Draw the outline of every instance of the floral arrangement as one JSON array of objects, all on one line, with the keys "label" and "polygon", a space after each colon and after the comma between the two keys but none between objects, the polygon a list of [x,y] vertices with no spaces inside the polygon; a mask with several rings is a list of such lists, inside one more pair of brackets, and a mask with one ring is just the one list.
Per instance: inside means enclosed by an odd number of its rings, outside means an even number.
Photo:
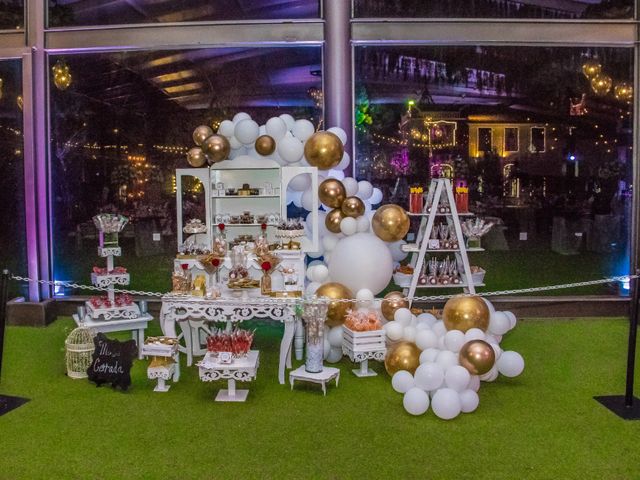
[{"label": "floral arrangement", "polygon": [[128,221],[128,218],[122,215],[116,214],[104,213],[93,216],[93,221],[97,229],[102,232],[107,233],[117,233],[123,230]]},{"label": "floral arrangement", "polygon": [[97,275],[117,275],[126,274],[128,270],[124,267],[119,266],[115,267],[114,268],[114,269],[109,271],[106,267],[100,267],[94,266],[92,271]]},{"label": "floral arrangement", "polygon": [[212,353],[217,354],[221,352],[230,352],[236,357],[240,357],[246,355],[249,351],[252,345],[255,331],[251,331],[237,328],[230,332],[226,332],[220,329],[214,329],[213,333],[207,337],[207,350]]},{"label": "floral arrangement", "polygon": [[380,330],[382,328],[382,324],[379,315],[376,311],[363,311],[349,310],[347,313],[344,324],[345,327],[353,331],[361,332],[366,331]]},{"label": "floral arrangement", "polygon": [[133,298],[128,294],[116,294],[112,303],[107,296],[98,297],[96,296],[91,298],[89,301],[92,306],[97,309],[100,308],[109,308],[116,307],[129,306],[133,304]]}]

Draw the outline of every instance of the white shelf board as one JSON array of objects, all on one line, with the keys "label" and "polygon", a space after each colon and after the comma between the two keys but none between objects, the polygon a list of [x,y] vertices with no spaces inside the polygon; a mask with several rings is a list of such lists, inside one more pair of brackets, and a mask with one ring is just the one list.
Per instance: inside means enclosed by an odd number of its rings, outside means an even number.
[{"label": "white shelf board", "polygon": [[[419,247],[415,244],[406,244],[401,247],[402,252],[410,253],[419,252]],[[457,249],[427,249],[426,252],[429,253],[444,253],[459,252],[462,250],[459,248]],[[469,252],[481,252],[485,250],[482,248],[467,248],[466,251]]]},{"label": "white shelf board", "polygon": [[213,200],[214,199],[242,199],[265,198],[280,198],[280,195],[225,195],[221,196],[217,195],[212,195]]},{"label": "white shelf board", "polygon": [[[436,289],[441,288],[439,289],[446,288],[452,289],[459,288],[466,288],[469,286],[465,283],[461,283],[457,284],[441,285],[442,284],[434,285],[421,285],[419,284],[415,287],[418,289],[426,289],[431,288]],[[407,283],[402,285],[398,285],[398,287],[405,289],[411,288]],[[485,286],[485,283],[474,283],[473,287],[480,287]]]}]

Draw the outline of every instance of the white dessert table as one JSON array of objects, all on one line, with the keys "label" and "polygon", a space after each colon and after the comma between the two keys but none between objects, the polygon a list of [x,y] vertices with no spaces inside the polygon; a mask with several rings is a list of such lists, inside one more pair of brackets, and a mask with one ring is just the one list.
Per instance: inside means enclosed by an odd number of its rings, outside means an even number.
[{"label": "white dessert table", "polygon": [[214,401],[225,402],[245,402],[248,395],[248,390],[236,390],[236,381],[248,382],[256,378],[259,362],[259,352],[255,350],[250,350],[246,357],[234,359],[232,363],[221,363],[208,352],[203,359],[197,363],[200,379],[204,382],[209,382],[226,379],[228,388],[220,390],[216,396]]},{"label": "white dessert table", "polygon": [[[291,352],[295,332],[296,318],[295,306],[291,303],[277,302],[272,299],[266,300],[260,297],[252,298],[233,298],[223,297],[216,299],[207,299],[202,297],[182,296],[169,294],[162,297],[162,306],[159,320],[164,335],[184,340],[185,345],[180,347],[180,351],[187,355],[187,366],[193,365],[193,356],[206,354],[206,348],[201,347],[200,336],[200,331],[211,333],[206,323],[217,322],[225,322],[227,330],[231,330],[232,325],[238,322],[257,319],[280,322],[284,324],[284,332],[281,342],[278,374],[279,384],[285,384],[285,368],[291,368]],[[181,335],[176,335],[176,323],[180,326],[182,331]]]},{"label": "white dessert table", "polygon": [[125,318],[121,319],[104,321],[92,319],[89,315],[86,315],[83,322],[81,322],[77,314],[71,315],[78,326],[82,323],[87,327],[93,330],[97,333],[107,333],[123,331],[131,331],[133,340],[134,339],[138,347],[138,358],[143,359],[142,348],[145,337],[144,332],[148,325],[149,321],[153,320],[153,317],[147,313],[145,313],[136,318]]},{"label": "white dessert table", "polygon": [[338,368],[330,367],[323,367],[323,371],[315,373],[306,372],[304,364],[289,373],[291,390],[293,390],[295,380],[321,384],[323,393],[326,397],[326,385],[330,380],[335,379],[336,387],[338,386],[340,374],[340,370]]}]

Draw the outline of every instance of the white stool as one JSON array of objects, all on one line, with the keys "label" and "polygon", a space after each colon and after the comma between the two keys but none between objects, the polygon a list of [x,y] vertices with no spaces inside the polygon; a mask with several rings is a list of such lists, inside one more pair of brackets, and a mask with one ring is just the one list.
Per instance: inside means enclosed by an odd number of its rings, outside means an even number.
[{"label": "white stool", "polygon": [[294,382],[295,380],[321,384],[324,396],[326,396],[326,383],[335,378],[336,387],[338,386],[340,374],[340,370],[338,368],[330,367],[323,367],[323,371],[316,373],[306,372],[304,364],[289,373],[291,389],[293,391]]}]

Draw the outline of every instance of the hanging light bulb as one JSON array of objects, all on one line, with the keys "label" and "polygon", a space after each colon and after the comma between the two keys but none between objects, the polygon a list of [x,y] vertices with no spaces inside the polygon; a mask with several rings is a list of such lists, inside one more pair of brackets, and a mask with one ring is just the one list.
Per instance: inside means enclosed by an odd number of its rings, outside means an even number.
[{"label": "hanging light bulb", "polygon": [[596,76],[600,74],[602,66],[596,59],[588,59],[582,66],[582,71],[585,76],[589,79],[591,79]]},{"label": "hanging light bulb", "polygon": [[607,75],[603,74],[599,74],[592,78],[591,79],[591,85],[592,89],[596,95],[600,96],[604,96],[611,90],[612,84],[612,79]]},{"label": "hanging light bulb", "polygon": [[72,80],[72,76],[70,72],[69,66],[62,60],[58,60],[52,68],[53,74],[53,81],[55,85],[59,90],[63,91],[67,89],[71,84]]},{"label": "hanging light bulb", "polygon": [[629,84],[623,82],[619,84],[614,87],[614,94],[616,99],[623,101],[630,102],[633,97],[633,90],[632,86],[628,85]]}]

